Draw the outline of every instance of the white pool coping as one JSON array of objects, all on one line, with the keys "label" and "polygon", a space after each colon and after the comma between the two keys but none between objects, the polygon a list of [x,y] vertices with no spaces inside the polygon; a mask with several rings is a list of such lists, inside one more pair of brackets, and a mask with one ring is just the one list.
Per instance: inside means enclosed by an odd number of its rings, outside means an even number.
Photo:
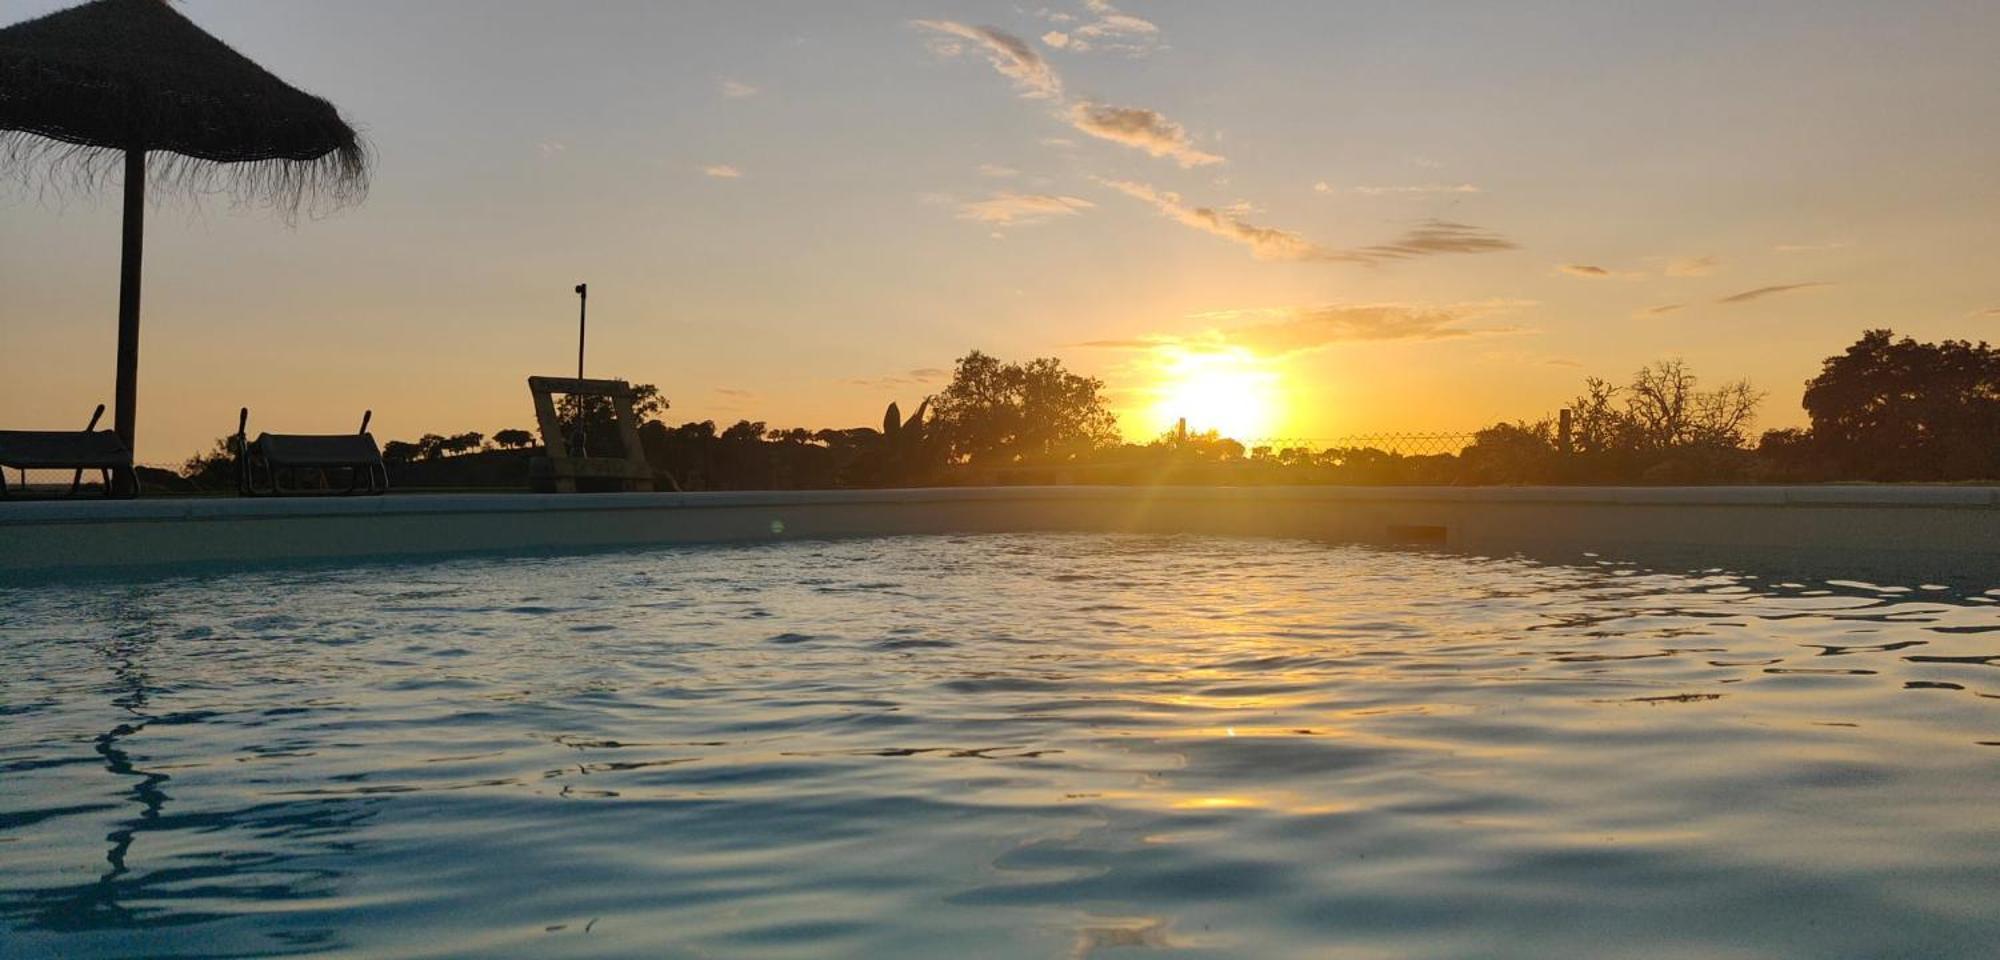
[{"label": "white pool coping", "polygon": [[893,535],[1054,531],[1115,531],[1300,537],[1344,541],[1410,541],[1483,552],[1541,549],[1610,550],[1633,545],[1904,553],[2000,567],[2000,486],[1830,485],[1729,487],[1390,487],[1386,486],[1160,487],[1071,486],[618,494],[393,494],[381,497],[268,499],[200,498],[117,501],[0,502],[0,573],[58,575],[69,570],[274,562],[500,551],[557,551],[657,544]]}]

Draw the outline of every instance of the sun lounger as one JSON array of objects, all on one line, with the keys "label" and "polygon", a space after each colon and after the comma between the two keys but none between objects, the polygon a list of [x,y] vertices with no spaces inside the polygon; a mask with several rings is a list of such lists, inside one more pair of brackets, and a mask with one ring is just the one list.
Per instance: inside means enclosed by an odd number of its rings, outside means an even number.
[{"label": "sun lounger", "polygon": [[73,496],[80,489],[84,470],[99,470],[106,496],[130,497],[136,495],[137,485],[131,452],[115,432],[95,430],[105,408],[100,403],[83,431],[0,431],[0,497],[10,496],[3,468],[30,469],[74,469],[69,493]]},{"label": "sun lounger", "polygon": [[[386,470],[379,448],[367,430],[372,411],[365,411],[359,432],[349,435],[284,435],[264,433],[251,442],[246,435],[248,411],[245,407],[240,413],[236,442],[240,493],[247,496],[326,494],[382,494],[389,488]],[[346,487],[335,487],[334,478],[337,471],[347,472]],[[308,477],[317,477],[318,486],[306,487],[301,481]]]}]

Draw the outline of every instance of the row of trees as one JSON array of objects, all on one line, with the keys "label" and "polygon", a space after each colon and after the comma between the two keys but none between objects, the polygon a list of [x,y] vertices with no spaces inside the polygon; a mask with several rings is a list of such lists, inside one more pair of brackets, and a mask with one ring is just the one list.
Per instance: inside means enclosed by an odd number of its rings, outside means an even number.
[{"label": "row of trees", "polygon": [[[1645,366],[1623,384],[1589,377],[1572,403],[1567,434],[1559,417],[1490,425],[1458,451],[1413,453],[1365,447],[1250,449],[1230,437],[1174,431],[1145,444],[1122,443],[1099,380],[1071,373],[1054,357],[1012,364],[975,350],[958,360],[950,383],[906,416],[891,403],[880,428],[776,429],[758,421],[665,423],[667,401],[653,385],[638,385],[639,434],[649,461],[690,489],[800,488],[994,482],[1435,483],[1686,483],[2000,479],[2000,352],[1982,342],[1922,343],[1875,329],[1824,363],[1804,393],[1811,426],[1751,433],[1764,395],[1742,380],[1706,388],[1690,367],[1675,359]],[[405,482],[422,482],[427,475],[464,477],[471,451],[517,466],[482,475],[525,478],[527,457],[539,450],[540,438],[524,430],[502,430],[491,439],[472,433],[390,442],[383,451]],[[592,456],[622,456],[609,402],[567,400],[557,410],[567,437],[581,433]],[[219,472],[227,443],[188,464],[189,477]]]}]

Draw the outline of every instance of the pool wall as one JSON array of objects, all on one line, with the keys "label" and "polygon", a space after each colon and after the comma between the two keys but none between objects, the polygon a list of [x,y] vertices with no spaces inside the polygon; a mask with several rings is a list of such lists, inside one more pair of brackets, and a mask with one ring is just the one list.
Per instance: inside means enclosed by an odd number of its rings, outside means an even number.
[{"label": "pool wall", "polygon": [[1094,486],[584,495],[475,494],[279,500],[203,499],[0,503],[0,573],[15,578],[89,570],[512,551],[567,551],[672,543],[741,542],[884,535],[1057,531],[1191,533],[1427,544],[1478,553],[1616,551],[1646,548],[1916,556],[1937,563],[2000,566],[2000,486],[1884,486],[1580,488],[1298,487],[1098,487]]}]

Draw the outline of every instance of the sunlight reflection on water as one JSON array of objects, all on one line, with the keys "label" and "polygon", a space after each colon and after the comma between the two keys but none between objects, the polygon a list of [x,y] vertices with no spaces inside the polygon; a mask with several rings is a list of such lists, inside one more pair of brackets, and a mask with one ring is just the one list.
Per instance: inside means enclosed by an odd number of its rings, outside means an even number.
[{"label": "sunlight reflection on water", "polygon": [[1088,956],[1104,951],[1187,956],[1985,957],[1999,940],[2000,612],[1991,593],[1915,582],[1780,581],[1727,572],[1663,573],[1599,562],[1573,566],[1264,540],[1043,535],[899,539],[445,562],[0,592],[0,952],[9,957],[172,955]]}]

